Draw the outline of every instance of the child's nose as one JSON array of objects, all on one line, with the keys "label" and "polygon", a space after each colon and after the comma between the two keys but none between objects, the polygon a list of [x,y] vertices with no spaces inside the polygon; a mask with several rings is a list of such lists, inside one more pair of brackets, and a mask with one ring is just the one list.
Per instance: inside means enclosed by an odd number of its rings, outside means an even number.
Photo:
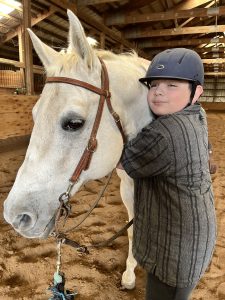
[{"label": "child's nose", "polygon": [[164,92],[163,86],[159,84],[159,86],[158,84],[155,90],[155,94],[158,95],[162,95]]}]

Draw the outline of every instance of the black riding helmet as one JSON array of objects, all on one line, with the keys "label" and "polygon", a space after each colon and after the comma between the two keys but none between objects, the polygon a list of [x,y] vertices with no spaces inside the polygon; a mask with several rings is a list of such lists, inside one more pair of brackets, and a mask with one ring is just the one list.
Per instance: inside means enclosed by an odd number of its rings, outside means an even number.
[{"label": "black riding helmet", "polygon": [[145,77],[138,80],[143,83],[147,85],[149,83],[154,79],[164,78],[178,79],[186,80],[192,82],[194,82],[203,86],[204,82],[204,69],[203,64],[199,55],[194,51],[189,49],[183,48],[175,48],[173,49],[169,49],[162,52],[156,55],[152,61],[148,69]]}]

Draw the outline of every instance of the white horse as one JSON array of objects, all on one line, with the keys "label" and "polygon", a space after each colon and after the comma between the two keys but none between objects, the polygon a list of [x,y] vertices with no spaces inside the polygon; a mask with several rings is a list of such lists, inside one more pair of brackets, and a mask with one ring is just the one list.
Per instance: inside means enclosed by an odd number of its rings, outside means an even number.
[{"label": "white horse", "polygon": [[[19,170],[14,184],[4,204],[4,216],[6,221],[12,225],[15,230],[25,237],[30,238],[46,238],[53,229],[55,213],[59,204],[58,198],[61,193],[65,191],[68,185],[68,181],[86,146],[94,120],[100,96],[81,87],[60,83],[46,84],[39,100],[33,109],[34,126],[24,162]],[[105,51],[95,51],[89,46],[83,29],[78,19],[72,12],[68,10],[68,15],[70,23],[69,38],[69,46],[66,52],[57,52],[42,42],[33,32],[29,30],[33,45],[46,70],[47,76],[61,76],[73,78],[86,82],[101,88],[101,66],[98,56],[104,60],[109,74],[110,89],[112,96],[112,105],[114,109],[120,116],[124,131],[128,139],[135,137],[138,132],[153,119],[147,103],[147,89],[137,80],[145,75],[148,62],[134,54],[124,55],[118,55]],[[78,182],[74,186],[71,193],[73,196],[85,182],[103,177],[116,167],[122,153],[123,143],[121,135],[105,103],[101,121],[97,136],[98,144],[97,149],[93,156],[89,169],[82,172]],[[118,174],[121,179],[121,196],[129,215],[129,220],[133,218],[133,182],[123,170],[118,170]],[[129,244],[129,252],[126,265],[126,270],[123,274],[121,283],[125,288],[132,289],[135,285],[135,277],[134,270],[136,266],[136,262],[132,254],[132,227],[128,230]]]}]

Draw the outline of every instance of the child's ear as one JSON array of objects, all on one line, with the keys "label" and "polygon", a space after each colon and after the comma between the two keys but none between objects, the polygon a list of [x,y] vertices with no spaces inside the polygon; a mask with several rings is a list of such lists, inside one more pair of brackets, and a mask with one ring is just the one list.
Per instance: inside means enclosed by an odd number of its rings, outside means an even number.
[{"label": "child's ear", "polygon": [[194,97],[193,96],[192,104],[194,104],[199,98],[203,92],[203,87],[201,85],[197,85]]}]

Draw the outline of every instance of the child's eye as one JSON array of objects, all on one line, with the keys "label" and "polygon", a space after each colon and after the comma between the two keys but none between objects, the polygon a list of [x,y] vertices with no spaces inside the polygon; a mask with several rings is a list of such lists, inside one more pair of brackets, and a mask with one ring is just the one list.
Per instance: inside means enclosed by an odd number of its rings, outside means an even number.
[{"label": "child's eye", "polygon": [[150,84],[150,88],[156,87],[156,84],[152,83],[154,84]]},{"label": "child's eye", "polygon": [[174,87],[178,87],[174,84],[169,84],[168,86]]}]

